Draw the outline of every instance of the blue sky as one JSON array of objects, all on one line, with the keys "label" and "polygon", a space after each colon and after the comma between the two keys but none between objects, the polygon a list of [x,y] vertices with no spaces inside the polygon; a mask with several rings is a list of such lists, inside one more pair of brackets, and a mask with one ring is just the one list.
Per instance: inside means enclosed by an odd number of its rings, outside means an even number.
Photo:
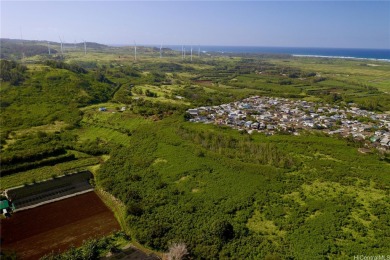
[{"label": "blue sky", "polygon": [[85,40],[108,44],[131,44],[135,41],[139,44],[180,44],[262,46],[363,48],[383,48],[390,49],[390,1],[184,1],[178,2],[170,1],[48,1],[1,1],[1,38],[21,38],[21,33],[24,39],[59,41],[59,36],[69,43]]}]

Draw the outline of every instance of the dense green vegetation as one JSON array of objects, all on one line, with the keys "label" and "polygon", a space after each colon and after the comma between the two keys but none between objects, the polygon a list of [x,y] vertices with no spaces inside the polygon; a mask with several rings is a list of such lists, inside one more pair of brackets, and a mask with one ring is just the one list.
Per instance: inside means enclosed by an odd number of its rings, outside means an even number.
[{"label": "dense green vegetation", "polygon": [[113,253],[118,252],[121,246],[124,246],[129,241],[129,237],[123,232],[120,231],[108,236],[98,239],[93,239],[85,241],[81,247],[77,248],[73,247],[70,249],[62,253],[54,253],[44,256],[39,259],[43,260],[59,260],[78,259],[82,260],[89,259],[91,260],[96,259],[110,252]]},{"label": "dense green vegetation", "polygon": [[73,72],[66,69],[55,69],[37,64],[30,68],[24,73],[26,78],[21,86],[8,86],[6,82],[2,87],[2,111],[1,116],[2,126],[2,130],[23,128],[53,123],[58,120],[63,121],[71,125],[76,125],[81,118],[82,113],[76,108],[89,104],[107,101],[112,96],[116,89],[115,85],[95,80],[93,73],[85,74],[78,72]]},{"label": "dense green vegetation", "polygon": [[[375,66],[352,60],[343,60],[247,55],[233,57],[215,54],[190,62],[174,52],[166,50],[168,58],[160,59],[151,48],[140,48],[144,56],[136,62],[126,48],[111,49],[102,47],[85,55],[76,49],[65,53],[64,57],[34,56],[25,58],[24,62],[1,60],[1,178],[1,189],[23,184],[90,167],[94,172],[97,186],[112,194],[126,206],[126,217],[124,224],[134,240],[153,250],[166,251],[172,242],[182,242],[186,244],[191,257],[198,259],[232,258],[237,259],[313,259],[334,258],[347,259],[355,255],[378,255],[389,251],[390,172],[389,155],[385,153],[362,154],[358,152],[359,145],[351,140],[329,137],[316,133],[307,133],[300,136],[248,134],[228,128],[185,122],[185,110],[191,107],[207,105],[217,105],[254,95],[278,96],[328,102],[342,106],[351,101],[368,110],[390,111],[389,79],[390,63],[369,61]],[[82,256],[84,249],[72,250],[71,254]]]},{"label": "dense green vegetation", "polygon": [[[367,253],[378,254],[389,249],[387,240],[380,235],[390,231],[387,224],[388,218],[386,212],[390,205],[388,188],[390,168],[387,162],[381,162],[374,156],[361,155],[344,141],[326,137],[308,136],[297,137],[285,136],[266,137],[262,135],[243,136],[231,129],[192,125],[178,121],[169,121],[156,123],[153,129],[145,128],[132,135],[130,146],[113,152],[110,160],[103,165],[97,177],[98,184],[126,203],[129,224],[135,237],[142,243],[150,247],[165,251],[170,242],[179,240],[187,243],[190,253],[198,258],[226,258],[231,257],[260,259],[271,255],[301,259],[311,259],[325,256],[331,258]],[[230,145],[236,149],[225,148]],[[192,133],[193,139],[187,134]]]},{"label": "dense green vegetation", "polygon": [[0,77],[1,81],[10,82],[11,85],[19,85],[24,79],[24,75],[22,74],[26,71],[27,67],[20,64],[14,61],[0,60],[0,73],[1,71]]}]

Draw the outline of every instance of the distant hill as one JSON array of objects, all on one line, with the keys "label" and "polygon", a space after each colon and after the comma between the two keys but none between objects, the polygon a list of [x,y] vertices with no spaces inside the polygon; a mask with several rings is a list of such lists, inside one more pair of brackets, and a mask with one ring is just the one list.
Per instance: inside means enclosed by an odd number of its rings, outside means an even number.
[{"label": "distant hill", "polygon": [[[48,54],[48,48],[47,41],[22,40],[18,39],[12,39],[0,38],[0,59],[21,59],[24,53],[25,57]],[[63,47],[66,51],[66,49],[84,48],[84,42],[80,43],[63,43]],[[60,43],[56,42],[49,42],[50,48],[50,53],[53,54],[59,53],[60,49]],[[106,45],[100,44],[92,42],[86,42],[88,48],[99,49],[110,48]]]},{"label": "distant hill", "polygon": [[[47,54],[48,50],[47,43],[35,41],[29,41],[14,39],[0,39],[0,54],[1,52],[0,59],[18,59],[22,58],[23,54],[27,57],[36,55]],[[51,53],[54,54],[58,52],[52,48]]]}]

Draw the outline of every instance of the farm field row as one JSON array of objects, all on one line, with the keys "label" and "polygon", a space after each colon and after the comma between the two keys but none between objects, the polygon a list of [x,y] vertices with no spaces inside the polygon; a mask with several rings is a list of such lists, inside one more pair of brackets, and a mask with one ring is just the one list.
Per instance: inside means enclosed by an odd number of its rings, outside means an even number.
[{"label": "farm field row", "polygon": [[5,176],[0,178],[1,184],[1,189],[5,190],[12,187],[23,185],[29,183],[33,183],[52,178],[54,176],[59,176],[69,172],[76,171],[80,171],[85,169],[89,166],[96,165],[100,162],[98,159],[93,157],[91,158],[81,158],[75,161],[66,162],[57,164],[53,166],[46,166],[30,170],[23,172],[16,173],[11,175]]},{"label": "farm field row", "polygon": [[116,230],[120,230],[120,226],[111,212],[94,192],[90,192],[85,194],[41,206],[28,210],[15,213],[11,218],[2,220],[1,234],[2,240],[2,250],[10,252],[15,251],[17,255],[23,259],[37,259],[46,254],[53,252],[63,251],[67,249],[72,245],[77,247],[81,245],[84,240],[107,235],[112,233]]}]

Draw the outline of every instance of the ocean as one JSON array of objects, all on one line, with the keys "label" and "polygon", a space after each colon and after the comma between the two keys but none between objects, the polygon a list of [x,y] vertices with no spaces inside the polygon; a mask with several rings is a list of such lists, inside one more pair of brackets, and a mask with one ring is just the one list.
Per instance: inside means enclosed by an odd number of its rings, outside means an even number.
[{"label": "ocean", "polygon": [[[199,47],[201,52],[238,53],[251,53],[278,54],[288,54],[296,56],[328,57],[331,58],[344,58],[365,59],[378,60],[390,62],[390,49],[376,49],[332,48],[315,48],[293,47],[260,47],[238,46],[193,46],[193,54],[197,55]],[[174,50],[181,51],[182,45],[166,45],[168,46],[163,46]],[[184,46],[188,54],[191,47],[192,46]]]}]

